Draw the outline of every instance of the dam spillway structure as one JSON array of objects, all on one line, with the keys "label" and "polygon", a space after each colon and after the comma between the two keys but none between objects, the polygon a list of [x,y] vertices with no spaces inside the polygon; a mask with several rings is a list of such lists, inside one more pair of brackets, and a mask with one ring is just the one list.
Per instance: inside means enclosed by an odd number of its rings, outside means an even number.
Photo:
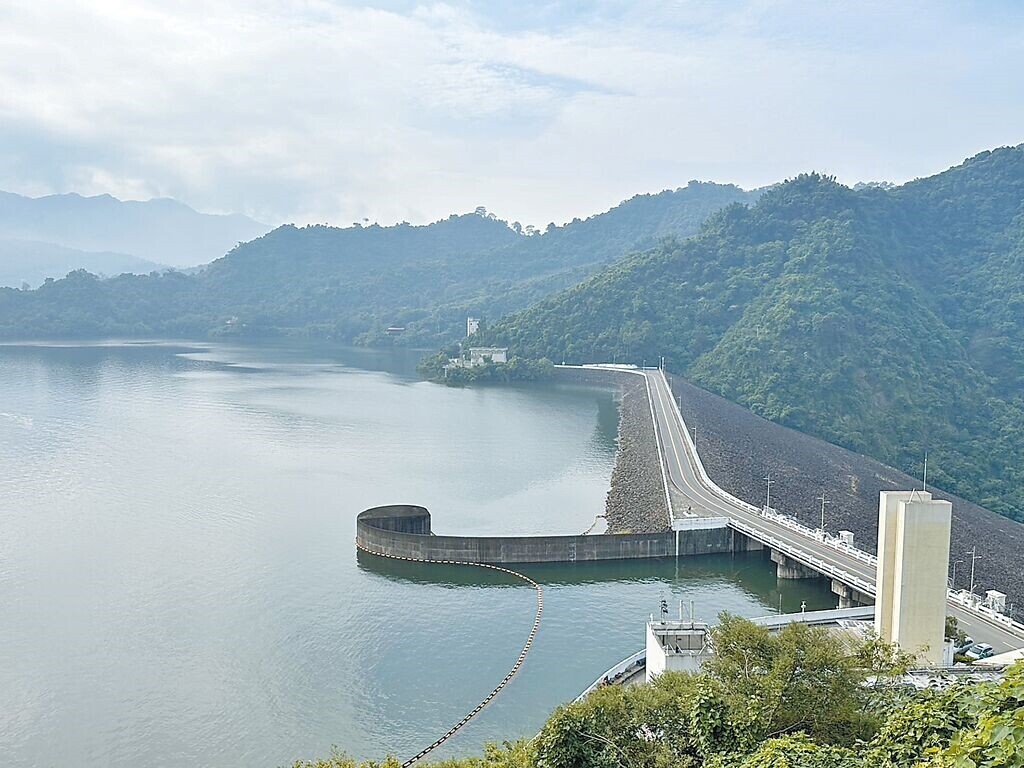
[{"label": "dam spillway structure", "polygon": [[644,533],[523,536],[459,536],[437,535],[432,532],[430,512],[422,506],[403,504],[373,507],[358,514],[356,524],[356,545],[360,550],[375,555],[415,561],[463,563],[471,562],[500,564],[573,562],[659,558],[727,553],[748,548],[744,536],[725,525],[687,530]]}]

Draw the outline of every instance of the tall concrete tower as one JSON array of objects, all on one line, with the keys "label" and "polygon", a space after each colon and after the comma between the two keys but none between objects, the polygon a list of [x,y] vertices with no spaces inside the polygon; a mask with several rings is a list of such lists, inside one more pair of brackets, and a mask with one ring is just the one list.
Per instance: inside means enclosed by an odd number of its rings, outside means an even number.
[{"label": "tall concrete tower", "polygon": [[876,584],[875,627],[881,639],[898,644],[903,651],[913,653],[924,663],[937,666],[942,663],[946,607],[946,596],[951,524],[951,502],[931,499],[931,493],[919,491],[881,491],[879,514],[878,566]]}]

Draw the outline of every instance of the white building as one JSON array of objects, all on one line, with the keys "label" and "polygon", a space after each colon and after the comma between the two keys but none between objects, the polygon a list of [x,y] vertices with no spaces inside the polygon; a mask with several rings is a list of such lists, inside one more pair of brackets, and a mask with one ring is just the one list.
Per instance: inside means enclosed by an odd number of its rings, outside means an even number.
[{"label": "white building", "polygon": [[469,365],[473,367],[491,362],[496,363],[508,363],[508,348],[486,347],[471,347],[469,350]]},{"label": "white building", "polygon": [[459,357],[451,358],[445,368],[470,368],[482,366],[488,363],[508,363],[508,349],[492,347],[474,347],[463,353]]},{"label": "white building", "polygon": [[653,620],[647,624],[646,643],[646,681],[650,682],[657,676],[666,671],[698,672],[704,660],[713,655],[709,625],[702,622],[671,620],[662,619],[657,621]]},{"label": "white building", "polygon": [[916,654],[919,660],[929,665],[938,666],[944,663],[944,636],[951,523],[951,502],[931,499],[931,493],[920,491],[882,491],[880,495],[878,557],[875,612],[875,629],[881,640],[897,643],[903,651]]},{"label": "white building", "polygon": [[480,327],[480,319],[475,317],[467,317],[466,324],[466,336],[469,337],[476,333]]}]

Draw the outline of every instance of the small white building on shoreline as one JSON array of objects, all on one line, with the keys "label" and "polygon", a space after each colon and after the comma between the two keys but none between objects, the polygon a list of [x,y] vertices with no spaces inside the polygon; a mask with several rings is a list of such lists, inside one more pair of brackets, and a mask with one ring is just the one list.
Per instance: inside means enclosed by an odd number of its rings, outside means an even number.
[{"label": "small white building on shoreline", "polygon": [[508,362],[508,348],[490,347],[471,347],[459,357],[449,358],[449,367],[456,367],[470,368],[482,366],[491,363],[498,363],[503,364]]}]

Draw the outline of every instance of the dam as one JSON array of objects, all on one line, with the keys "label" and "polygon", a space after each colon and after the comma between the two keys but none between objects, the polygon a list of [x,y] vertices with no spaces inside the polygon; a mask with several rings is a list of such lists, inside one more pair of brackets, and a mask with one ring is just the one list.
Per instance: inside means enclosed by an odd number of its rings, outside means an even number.
[{"label": "dam", "polygon": [[526,536],[465,536],[435,535],[432,529],[430,512],[421,505],[396,504],[370,508],[358,514],[356,522],[356,544],[359,549],[379,556],[422,561],[474,562],[498,564],[600,561],[718,554],[759,549],[760,545],[730,527],[717,525],[709,520],[708,527],[695,527],[685,530],[645,533]]}]

